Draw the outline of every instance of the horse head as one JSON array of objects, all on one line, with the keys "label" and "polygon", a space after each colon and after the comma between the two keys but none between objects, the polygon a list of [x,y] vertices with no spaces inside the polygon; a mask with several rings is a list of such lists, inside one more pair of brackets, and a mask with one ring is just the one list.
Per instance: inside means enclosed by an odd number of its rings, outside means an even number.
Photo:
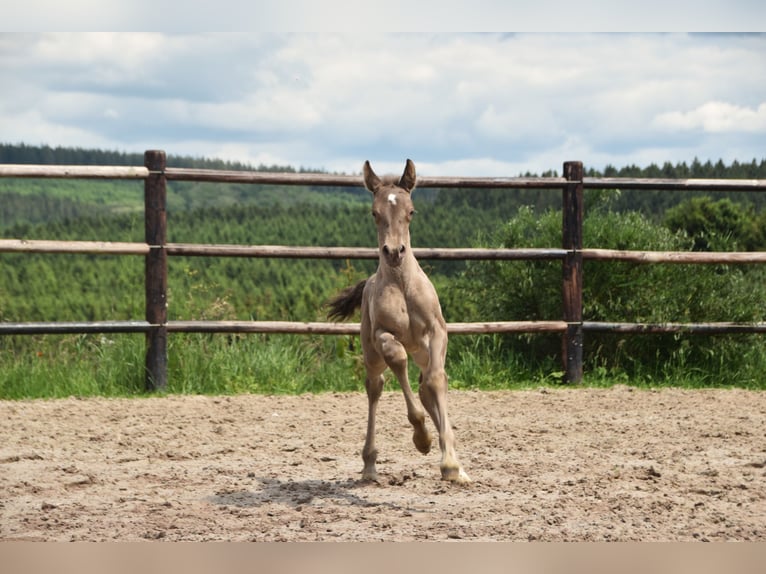
[{"label": "horse head", "polygon": [[393,267],[398,267],[410,253],[411,249],[410,241],[409,226],[415,211],[411,198],[411,193],[416,184],[415,164],[407,158],[405,170],[400,178],[388,178],[382,179],[375,174],[368,160],[364,163],[363,171],[365,187],[374,195],[372,213],[377,228],[378,242],[382,261]]}]

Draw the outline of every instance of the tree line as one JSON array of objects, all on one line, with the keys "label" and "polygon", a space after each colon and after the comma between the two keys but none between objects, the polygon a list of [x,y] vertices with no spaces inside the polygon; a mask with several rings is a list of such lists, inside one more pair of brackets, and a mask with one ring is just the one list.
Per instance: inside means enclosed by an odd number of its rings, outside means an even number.
[{"label": "tree line", "polygon": [[[140,166],[144,164],[144,154],[112,150],[59,146],[0,143],[0,163],[14,164],[71,165],[95,165]],[[314,171],[302,168],[298,170],[289,165],[268,165],[262,164],[255,166],[242,162],[167,154],[167,165],[171,167],[207,169],[283,172]]]}]

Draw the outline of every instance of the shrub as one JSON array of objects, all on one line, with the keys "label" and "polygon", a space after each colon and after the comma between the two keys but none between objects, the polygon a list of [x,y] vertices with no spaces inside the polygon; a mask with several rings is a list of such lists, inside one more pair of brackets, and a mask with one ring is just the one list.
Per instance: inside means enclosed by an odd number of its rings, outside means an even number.
[{"label": "shrub", "polygon": [[[612,322],[674,322],[763,321],[766,290],[763,269],[724,265],[639,264],[607,261],[586,261],[584,265],[584,320]],[[584,356],[585,372],[617,374],[648,380],[665,380],[669,377],[697,378],[706,383],[756,383],[759,379],[758,371],[766,365],[766,350],[761,336],[637,335],[585,333]],[[460,300],[461,311],[477,321],[516,320],[555,320],[561,317],[561,263],[557,261],[472,262],[449,293],[449,301]],[[675,233],[635,212],[615,213],[603,202],[588,211],[584,221],[584,246],[625,250],[679,251],[692,249],[691,241],[682,233]],[[504,247],[556,247],[561,243],[561,212],[550,210],[540,215],[525,207],[497,231],[494,243]],[[532,372],[544,365],[559,364],[561,341],[559,334],[505,335],[503,350],[513,357],[512,362],[524,362]]]}]

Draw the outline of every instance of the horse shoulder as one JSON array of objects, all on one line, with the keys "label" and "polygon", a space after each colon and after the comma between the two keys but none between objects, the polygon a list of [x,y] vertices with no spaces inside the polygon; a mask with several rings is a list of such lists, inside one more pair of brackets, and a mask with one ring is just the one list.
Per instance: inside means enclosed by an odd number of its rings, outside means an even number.
[{"label": "horse shoulder", "polygon": [[413,281],[407,295],[410,308],[416,311],[430,316],[441,317],[441,308],[439,298],[436,289],[424,271],[420,270],[417,281]]}]

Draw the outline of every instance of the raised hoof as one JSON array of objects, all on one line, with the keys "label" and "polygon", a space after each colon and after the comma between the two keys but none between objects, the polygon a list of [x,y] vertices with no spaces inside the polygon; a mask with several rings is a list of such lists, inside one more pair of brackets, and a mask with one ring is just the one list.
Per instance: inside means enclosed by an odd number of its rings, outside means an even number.
[{"label": "raised hoof", "polygon": [[413,434],[413,441],[418,451],[423,454],[427,454],[430,452],[432,443],[432,435],[427,431],[423,433],[416,431]]},{"label": "raised hoof", "polygon": [[456,468],[441,468],[442,479],[459,484],[466,484],[471,483],[471,479],[467,474],[461,467]]}]

